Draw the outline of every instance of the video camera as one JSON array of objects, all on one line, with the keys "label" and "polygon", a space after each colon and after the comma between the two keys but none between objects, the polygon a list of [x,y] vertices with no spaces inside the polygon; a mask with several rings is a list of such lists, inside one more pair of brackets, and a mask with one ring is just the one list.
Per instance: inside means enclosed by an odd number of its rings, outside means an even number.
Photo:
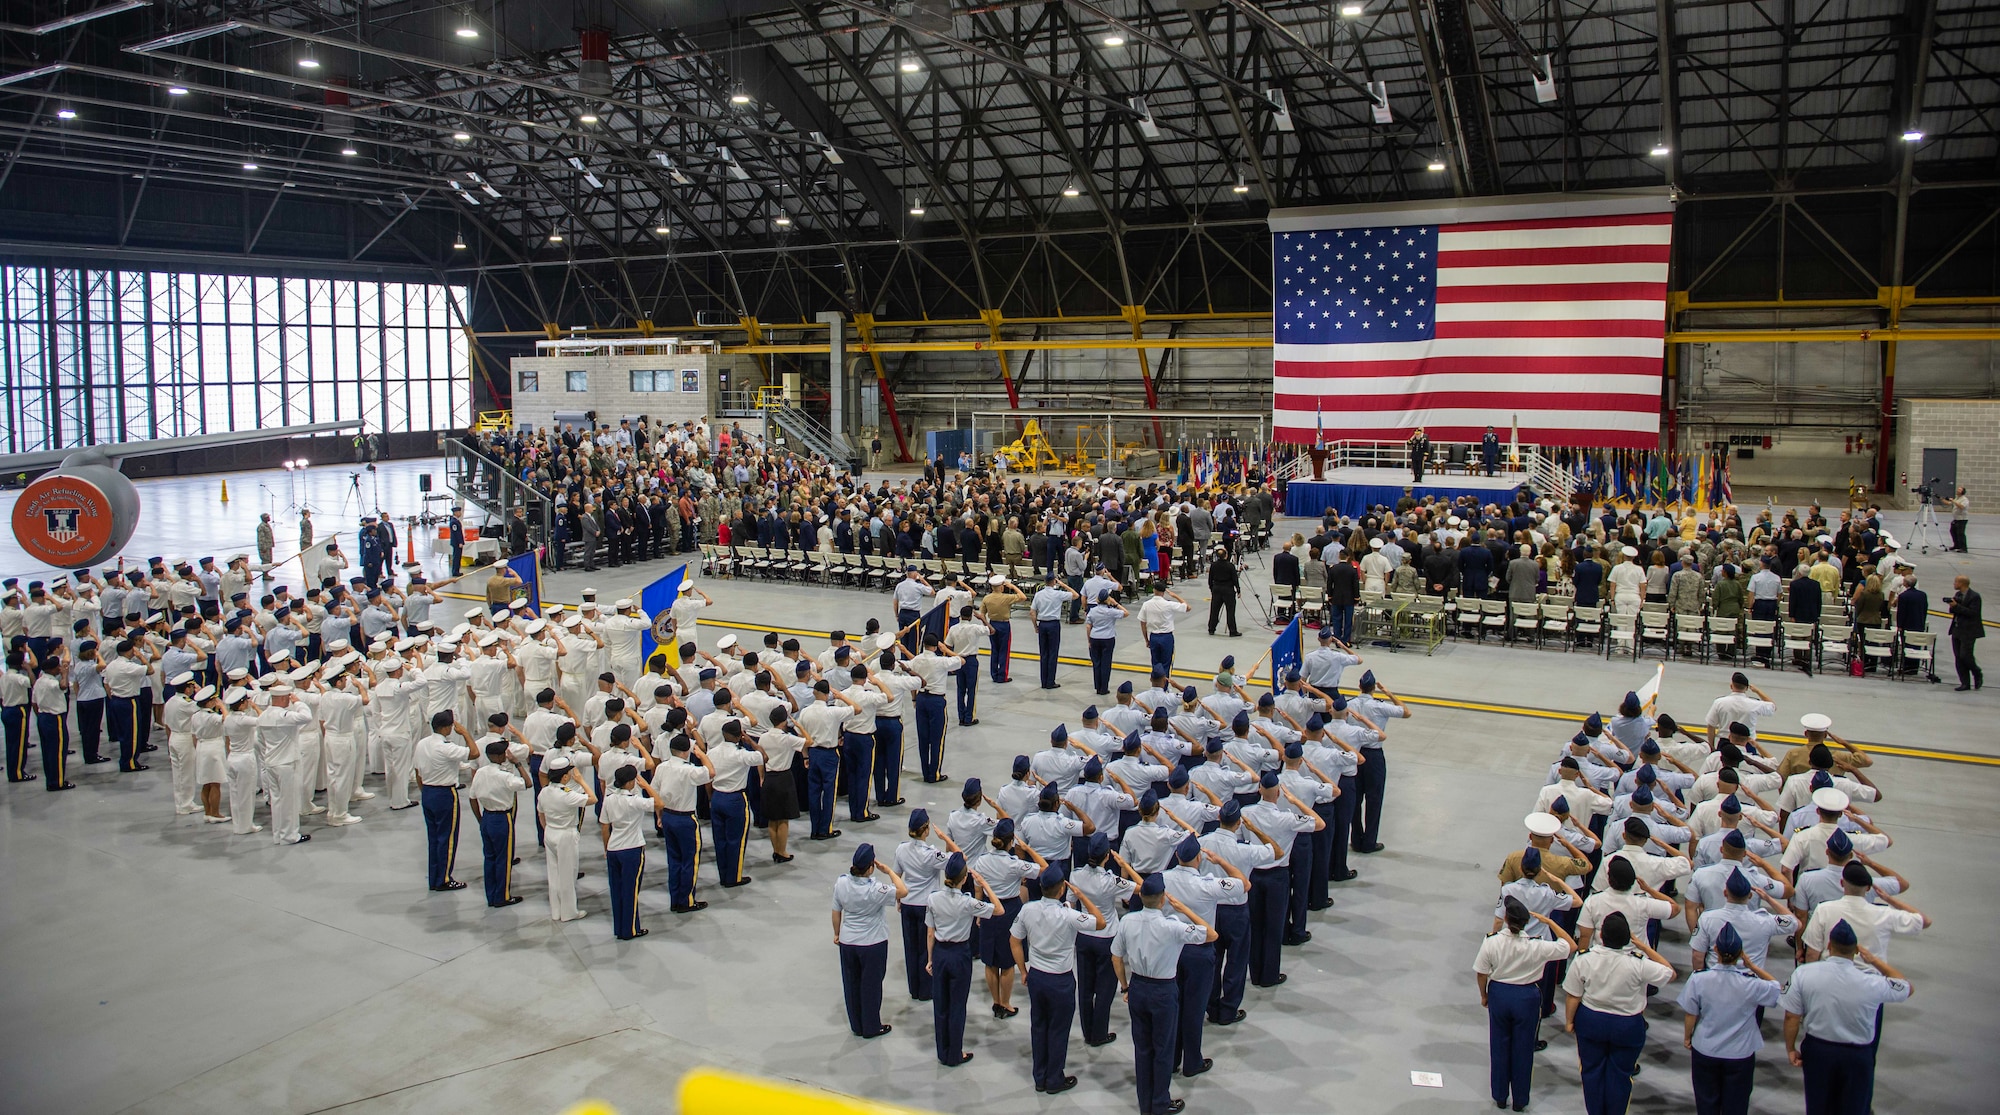
[{"label": "video camera", "polygon": [[1941,478],[1934,477],[1925,481],[1915,489],[1915,493],[1920,501],[1925,504],[1937,503],[1941,498],[1937,493],[1937,488],[1941,483]]}]

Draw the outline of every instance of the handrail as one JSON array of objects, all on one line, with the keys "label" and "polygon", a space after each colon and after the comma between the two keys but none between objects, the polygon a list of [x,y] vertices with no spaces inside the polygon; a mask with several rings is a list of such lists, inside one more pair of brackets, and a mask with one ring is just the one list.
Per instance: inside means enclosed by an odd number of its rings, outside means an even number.
[{"label": "handrail", "polygon": [[453,435],[446,456],[446,480],[449,487],[504,524],[509,512],[518,507],[526,509],[530,543],[546,543],[552,538],[555,509],[554,500],[518,477],[498,460],[481,450],[475,441],[465,435]]}]

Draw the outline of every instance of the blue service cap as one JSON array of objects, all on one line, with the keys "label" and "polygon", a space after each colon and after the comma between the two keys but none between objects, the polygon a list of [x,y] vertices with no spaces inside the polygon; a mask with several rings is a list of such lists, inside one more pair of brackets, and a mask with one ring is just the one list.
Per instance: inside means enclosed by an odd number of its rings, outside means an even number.
[{"label": "blue service cap", "polygon": [[1107,856],[1110,850],[1110,843],[1108,835],[1101,831],[1092,834],[1087,843],[1086,858],[1091,861],[1096,861]]},{"label": "blue service cap", "polygon": [[1085,722],[1096,720],[1099,718],[1099,710],[1095,703],[1086,707],[1081,714],[1082,718]]},{"label": "blue service cap", "polygon": [[1549,803],[1549,811],[1553,814],[1560,816],[1569,813],[1569,805],[1566,795],[1558,795]]},{"label": "blue service cap", "polygon": [[983,786],[981,781],[977,776],[966,779],[961,792],[962,796],[974,796],[983,794]]},{"label": "blue service cap", "polygon": [[1583,722],[1583,732],[1592,735],[1601,733],[1603,729],[1603,719],[1598,712],[1593,711]]},{"label": "blue service cap", "polygon": [[1640,754],[1653,755],[1657,755],[1661,753],[1661,747],[1655,739],[1649,737],[1642,742],[1640,749]]},{"label": "blue service cap", "polygon": [[1723,846],[1739,849],[1747,847],[1747,842],[1740,830],[1732,828],[1725,833],[1722,840]]},{"label": "blue service cap", "polygon": [[1012,764],[1012,770],[1014,777],[1019,778],[1028,774],[1032,763],[1028,755],[1023,754],[1014,756]]},{"label": "blue service cap", "polygon": [[1334,638],[1334,634],[1331,628],[1322,626],[1319,631],[1318,637],[1321,642],[1330,642]]},{"label": "blue service cap", "polygon": [[1236,658],[1232,655],[1225,655],[1220,662],[1220,669],[1225,671],[1232,670],[1236,663]]},{"label": "blue service cap", "polygon": [[[1162,875],[1156,872],[1145,876],[1140,888],[1140,894],[1145,897],[1157,896],[1165,893],[1165,885]],[[1846,922],[1841,922],[1843,928]]]},{"label": "blue service cap", "polygon": [[1319,713],[1315,712],[1309,716],[1305,726],[1305,731],[1320,731],[1324,729],[1325,725],[1325,718]]},{"label": "blue service cap", "polygon": [[1190,685],[1185,687],[1181,690],[1181,699],[1185,702],[1191,702],[1199,699],[1199,694],[1195,687]]},{"label": "blue service cap", "polygon": [[1371,669],[1364,672],[1358,684],[1360,689],[1364,692],[1372,691],[1376,687],[1377,681]]},{"label": "blue service cap", "polygon": [[1205,750],[1207,754],[1212,755],[1221,754],[1225,749],[1225,742],[1219,738],[1210,737],[1205,744]]},{"label": "blue service cap", "polygon": [[1179,789],[1188,785],[1189,779],[1186,769],[1182,767],[1176,767],[1168,775],[1168,785],[1173,789]]},{"label": "blue service cap", "polygon": [[1542,852],[1537,848],[1530,846],[1524,850],[1520,860],[1520,870],[1523,876],[1531,880],[1540,875],[1542,867]]},{"label": "blue service cap", "polygon": [[908,822],[908,831],[913,834],[918,832],[929,825],[930,819],[928,812],[925,808],[919,807],[911,811]]},{"label": "blue service cap", "polygon": [[1829,943],[1845,947],[1852,947],[1858,944],[1858,938],[1854,930],[1847,920],[1843,919],[1836,922],[1832,927],[1829,933]]},{"label": "blue service cap", "polygon": [[1179,862],[1185,863],[1192,862],[1198,859],[1202,850],[1199,841],[1195,835],[1191,833],[1184,837],[1176,847],[1176,857]]},{"label": "blue service cap", "polygon": [[812,668],[810,661],[800,660],[795,664],[795,676],[803,677],[808,675]]},{"label": "blue service cap", "polygon": [[1650,805],[1654,803],[1654,797],[1651,791],[1641,786],[1630,795],[1630,803],[1635,806]]},{"label": "blue service cap", "polygon": [[953,852],[948,856],[945,866],[944,873],[947,878],[957,878],[965,874],[967,867],[966,857],[960,852]]},{"label": "blue service cap", "polygon": [[1259,782],[1260,787],[1267,788],[1277,787],[1279,784],[1279,776],[1277,771],[1273,770],[1267,770],[1260,775]]},{"label": "blue service cap", "polygon": [[1246,733],[1250,728],[1250,718],[1247,710],[1239,710],[1231,720],[1231,729],[1237,732]]},{"label": "blue service cap", "polygon": [[1725,882],[1725,890],[1728,895],[1739,898],[1749,897],[1752,889],[1749,881],[1739,868],[1731,871]]},{"label": "blue service cap", "polygon": [[996,823],[992,833],[992,838],[1003,843],[1011,843],[1015,837],[1016,827],[1013,818],[1002,818]]},{"label": "blue service cap", "polygon": [[1285,759],[1303,759],[1303,748],[1301,743],[1297,742],[1293,742],[1286,745],[1284,755]]},{"label": "blue service cap", "polygon": [[1141,742],[1139,731],[1134,730],[1126,735],[1121,741],[1121,750],[1128,752],[1140,750]]},{"label": "blue service cap", "polygon": [[1348,702],[1343,695],[1336,693],[1333,697],[1331,706],[1333,711],[1338,712],[1344,712],[1348,707]]},{"label": "blue service cap", "polygon": [[857,868],[864,868],[875,864],[875,849],[871,843],[862,843],[855,850],[852,857],[852,867]]},{"label": "blue service cap", "polygon": [[714,680],[718,675],[718,671],[713,667],[701,669],[698,673],[698,679],[702,681]]},{"label": "blue service cap", "polygon": [[1121,682],[1116,691],[1120,695],[1131,695],[1134,691],[1134,687],[1131,681],[1127,680]]},{"label": "blue service cap", "polygon": [[1052,743],[1065,743],[1068,739],[1068,735],[1066,724],[1059,724],[1050,732],[1050,739]]},{"label": "blue service cap", "polygon": [[1289,667],[1284,671],[1283,678],[1286,683],[1302,681],[1302,675],[1299,669],[1295,667]]},{"label": "blue service cap", "polygon": [[1138,804],[1141,813],[1151,812],[1157,809],[1159,802],[1158,794],[1150,788],[1141,794]]},{"label": "blue service cap", "polygon": [[1826,849],[1829,855],[1844,857],[1853,853],[1854,846],[1851,838],[1844,829],[1836,828],[1826,841]]},{"label": "blue service cap", "polygon": [[1086,761],[1082,773],[1085,778],[1095,778],[1103,773],[1103,764],[1100,758],[1094,755]]},{"label": "blue service cap", "polygon": [[1733,793],[1724,797],[1718,808],[1722,813],[1741,814],[1741,803]]},{"label": "blue service cap", "polygon": [[1061,887],[1066,880],[1063,868],[1058,864],[1051,864],[1040,871],[1038,878],[1038,887],[1045,892],[1053,891]]},{"label": "blue service cap", "polygon": [[1650,785],[1658,782],[1657,773],[1651,764],[1643,764],[1637,770],[1635,776],[1636,782],[1643,785]]},{"label": "blue service cap", "polygon": [[[1743,951],[1743,943],[1740,935],[1733,925],[1725,922],[1715,938],[1714,943],[1715,950],[1719,953],[1739,956]],[[1735,877],[1740,877],[1740,872],[1732,876],[1732,884]]]},{"label": "blue service cap", "polygon": [[1043,783],[1038,793],[1038,800],[1045,804],[1059,802],[1061,794],[1060,787],[1054,782]]}]

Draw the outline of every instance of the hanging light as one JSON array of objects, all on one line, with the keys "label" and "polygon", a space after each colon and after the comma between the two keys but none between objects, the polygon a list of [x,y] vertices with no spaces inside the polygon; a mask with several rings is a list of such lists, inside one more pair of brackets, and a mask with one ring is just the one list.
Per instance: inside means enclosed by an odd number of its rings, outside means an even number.
[{"label": "hanging light", "polygon": [[1240,169],[1237,174],[1235,183],[1231,187],[1232,192],[1239,195],[1247,194],[1250,190],[1243,173]]},{"label": "hanging light", "polygon": [[552,229],[548,236],[548,242],[554,244],[558,244],[563,242],[563,237],[559,230]]},{"label": "hanging light", "polygon": [[1912,127],[1902,133],[1901,138],[1904,142],[1911,143],[1921,142],[1925,137],[1925,133],[1917,127]]},{"label": "hanging light", "polygon": [[472,22],[471,18],[469,14],[462,17],[460,24],[455,31],[456,37],[463,39],[475,39],[479,37],[479,32]]},{"label": "hanging light", "polygon": [[729,99],[731,103],[739,106],[751,104],[751,99],[746,89],[739,83],[733,87]]},{"label": "hanging light", "polygon": [[351,157],[358,156],[358,149],[351,143],[347,143],[342,146],[340,154],[346,157]]},{"label": "hanging light", "polygon": [[76,119],[78,115],[76,111],[65,104],[57,109],[56,116],[62,120],[72,120]]},{"label": "hanging light", "polygon": [[781,227],[787,227],[791,225],[791,220],[785,212],[780,210],[774,219],[774,224]]},{"label": "hanging light", "polygon": [[165,92],[170,96],[188,96],[189,90],[184,86],[176,84],[168,86]]},{"label": "hanging light", "polygon": [[253,160],[247,160],[241,164],[244,171],[255,171],[259,169],[259,165]]},{"label": "hanging light", "polygon": [[462,250],[466,249],[466,245],[463,240],[462,233],[455,234],[454,241],[452,246],[454,250]]},{"label": "hanging light", "polygon": [[1074,180],[1067,181],[1061,191],[1062,196],[1066,198],[1074,198],[1080,196],[1081,191]]},{"label": "hanging light", "polygon": [[462,143],[469,142],[472,138],[470,134],[464,131],[455,131],[452,137],[455,141]]},{"label": "hanging light", "polygon": [[909,210],[909,214],[913,216],[921,216],[925,214],[926,210],[922,199],[920,196],[914,199]]},{"label": "hanging light", "polygon": [[310,51],[310,47],[308,47],[307,52],[298,59],[297,65],[302,69],[311,70],[315,70],[319,68],[320,64]]},{"label": "hanging light", "polygon": [[1356,18],[1364,14],[1364,4],[1350,2],[1340,5],[1339,14],[1345,18]]},{"label": "hanging light", "polygon": [[587,110],[579,115],[578,119],[580,123],[587,125],[593,125],[599,123],[600,118],[592,112]]},{"label": "hanging light", "polygon": [[1650,151],[1650,156],[1656,158],[1669,156],[1671,152],[1670,146],[1663,142],[1655,144]]},{"label": "hanging light", "polygon": [[1433,158],[1427,165],[1426,169],[1430,172],[1444,172],[1447,168],[1446,163],[1440,158]]},{"label": "hanging light", "polygon": [[899,64],[900,71],[907,74],[912,74],[920,72],[922,68],[921,62],[914,57],[904,57]]},{"label": "hanging light", "polygon": [[1109,48],[1114,48],[1124,46],[1126,41],[1122,35],[1114,33],[1105,36],[1101,41],[1103,46]]},{"label": "hanging light", "polygon": [[660,236],[668,236],[671,232],[671,227],[663,223],[656,226],[653,231]]}]

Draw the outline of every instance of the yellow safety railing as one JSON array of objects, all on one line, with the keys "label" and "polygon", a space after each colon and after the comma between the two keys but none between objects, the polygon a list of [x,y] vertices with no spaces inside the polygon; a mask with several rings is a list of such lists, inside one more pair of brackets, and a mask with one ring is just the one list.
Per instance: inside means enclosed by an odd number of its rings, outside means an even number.
[{"label": "yellow safety railing", "polygon": [[781,386],[766,385],[756,388],[756,404],[759,410],[780,409],[788,405],[785,393],[785,389]]},{"label": "yellow safety railing", "polygon": [[510,410],[480,411],[473,427],[474,431],[479,433],[498,431],[504,432],[512,429],[513,422]]}]

